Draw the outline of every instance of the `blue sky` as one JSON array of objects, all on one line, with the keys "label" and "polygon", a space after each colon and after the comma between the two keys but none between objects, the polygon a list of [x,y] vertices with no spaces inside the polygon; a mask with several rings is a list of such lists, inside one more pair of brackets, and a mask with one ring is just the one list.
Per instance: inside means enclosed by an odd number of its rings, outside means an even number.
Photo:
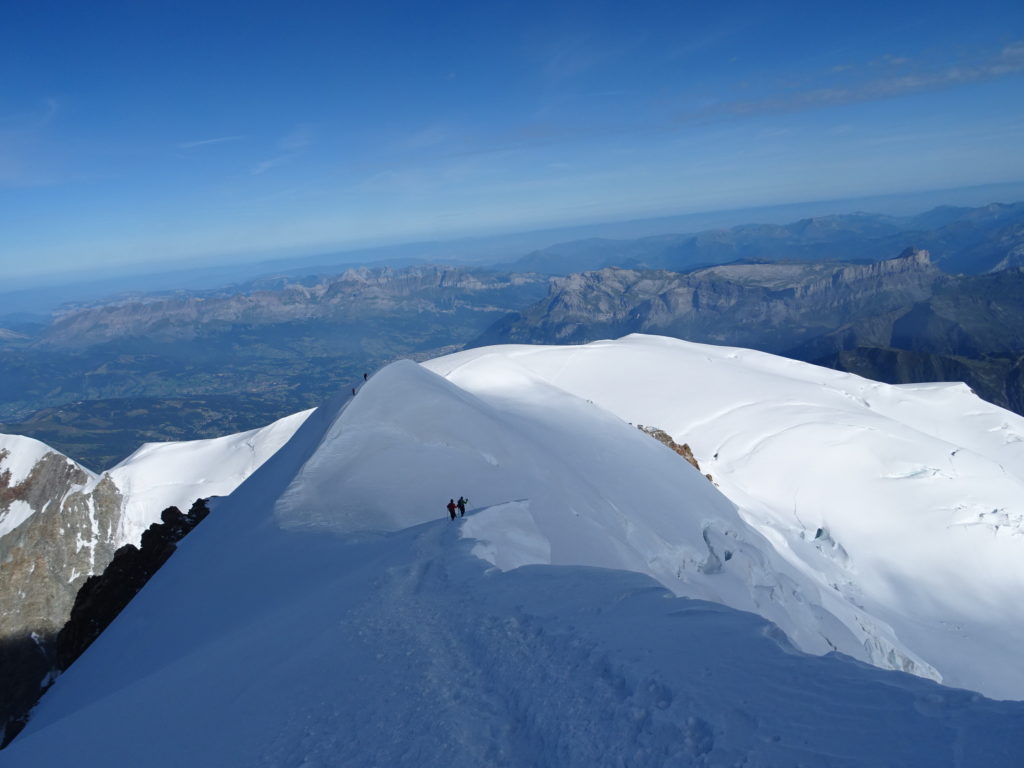
[{"label": "blue sky", "polygon": [[9,276],[132,263],[238,258],[647,216],[1024,180],[1024,5],[1020,1],[955,3],[642,3],[140,2],[54,3],[38,0],[6,5],[0,39],[0,264]]}]

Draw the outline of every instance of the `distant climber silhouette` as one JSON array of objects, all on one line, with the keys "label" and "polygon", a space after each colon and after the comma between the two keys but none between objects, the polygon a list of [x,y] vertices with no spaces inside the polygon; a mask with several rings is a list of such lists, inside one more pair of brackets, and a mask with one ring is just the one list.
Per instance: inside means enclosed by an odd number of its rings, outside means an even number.
[{"label": "distant climber silhouette", "polygon": [[364,380],[364,382],[368,380],[368,374],[364,372],[363,376]]},{"label": "distant climber silhouette", "polygon": [[457,505],[459,512],[459,516],[462,517],[465,515],[466,507],[468,500],[460,496]]},{"label": "distant climber silhouette", "polygon": [[456,519],[456,510],[457,506],[454,499],[450,499],[449,503],[446,505],[452,521]]}]

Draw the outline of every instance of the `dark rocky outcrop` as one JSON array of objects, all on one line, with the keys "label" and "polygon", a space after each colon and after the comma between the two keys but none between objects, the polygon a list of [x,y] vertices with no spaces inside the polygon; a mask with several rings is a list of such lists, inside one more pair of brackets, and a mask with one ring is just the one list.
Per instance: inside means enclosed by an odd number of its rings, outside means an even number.
[{"label": "dark rocky outcrop", "polygon": [[[656,427],[641,425],[637,425],[638,429],[659,441],[679,455],[695,468],[699,472],[701,472],[701,468],[690,447],[687,443],[679,444],[665,431]],[[713,482],[713,477],[709,474],[704,475],[709,481]]]},{"label": "dark rocky outcrop", "polygon": [[0,709],[3,719],[0,723],[0,748],[6,746],[24,727],[27,722],[29,713],[51,680],[54,669],[54,634],[43,632],[0,639],[0,691],[4,694],[0,698]]},{"label": "dark rocky outcrop", "polygon": [[81,584],[66,623],[57,631],[52,628],[53,616],[42,616],[39,623],[48,627],[45,631],[16,634],[0,640],[0,681],[4,693],[0,700],[4,720],[0,738],[0,747],[5,746],[19,733],[27,722],[30,710],[55,677],[70,666],[108,626],[174,552],[179,541],[210,513],[204,499],[195,502],[186,515],[175,507],[166,508],[161,515],[161,522],[152,524],[142,535],[140,546],[126,545],[117,550],[101,574],[89,576]]},{"label": "dark rocky outcrop", "polygon": [[[122,506],[121,494],[108,476],[100,480],[75,462],[42,446],[43,451],[26,476],[13,480],[9,471],[0,472],[0,520],[16,512],[27,517],[0,538],[0,727],[8,739],[17,729],[19,720],[34,702],[53,667],[53,641],[69,614],[77,592],[89,574],[104,566],[113,555],[115,534]],[[4,436],[10,448],[0,449],[0,462],[12,451],[37,452],[40,446],[22,438]]]},{"label": "dark rocky outcrop", "polygon": [[152,524],[142,535],[140,548],[130,544],[119,548],[102,574],[89,577],[79,591],[67,622],[56,638],[56,667],[61,671],[68,668],[88,647],[116,617],[175,551],[177,543],[209,514],[205,500],[200,499],[195,502],[188,513],[184,514],[176,507],[166,508],[161,515],[161,522]]}]

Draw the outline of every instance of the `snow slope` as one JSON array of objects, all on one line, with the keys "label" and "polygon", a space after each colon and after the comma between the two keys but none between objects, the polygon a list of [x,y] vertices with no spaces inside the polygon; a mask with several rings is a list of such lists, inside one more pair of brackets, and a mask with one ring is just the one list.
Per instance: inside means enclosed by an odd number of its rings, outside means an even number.
[{"label": "snow slope", "polygon": [[313,410],[308,410],[282,418],[267,426],[241,433],[203,440],[145,444],[128,457],[107,472],[125,498],[120,534],[122,542],[137,542],[146,528],[159,519],[160,512],[172,505],[187,510],[197,498],[228,495],[257,468],[284,445]]},{"label": "snow slope", "polygon": [[[377,375],[377,386],[366,388],[327,430],[315,454],[301,468],[274,508],[282,526],[340,531],[400,529],[438,516],[449,498],[465,494],[478,507],[518,502],[516,515],[490,514],[490,524],[471,529],[492,551],[511,519],[530,556],[516,550],[508,555],[517,564],[587,565],[636,571],[653,576],[679,595],[707,599],[760,614],[778,624],[802,649],[820,654],[835,649],[866,660],[892,660],[892,666],[937,678],[937,674],[908,648],[900,646],[888,626],[842,601],[780,557],[766,539],[741,520],[733,504],[679,456],[600,407],[550,385],[519,366],[503,365],[500,357],[489,357],[475,394],[408,361],[395,364]],[[875,656],[865,651],[864,638],[870,637]]]},{"label": "snow slope", "polygon": [[[221,504],[101,637],[47,694],[24,731],[0,757],[4,767],[143,765],[156,768],[184,766],[367,766],[533,767],[656,766],[982,766],[1016,767],[1024,748],[1024,703],[991,701],[902,673],[882,671],[833,654],[820,657],[801,655],[764,619],[707,602],[676,598],[643,575],[605,569],[529,566],[506,572],[488,568],[460,532],[474,517],[453,524],[441,519],[393,533],[379,534],[282,529],[256,507],[236,508],[231,498]],[[291,444],[252,478],[245,503],[281,487],[279,472],[293,469],[311,447]]]},{"label": "snow slope", "polygon": [[77,470],[86,481],[82,488],[94,486],[98,479],[96,475],[68,458],[62,456],[44,443],[35,439],[17,435],[0,434],[0,491],[7,490],[10,496],[6,498],[0,493],[0,537],[7,535],[35,513],[36,509],[24,498],[11,498],[16,495],[15,490],[26,491],[25,484],[36,467],[45,456],[52,453],[62,458],[72,471]]},{"label": "snow slope", "polygon": [[0,476],[10,473],[6,479],[8,487],[13,487],[23,482],[29,475],[34,467],[47,453],[54,452],[52,448],[38,440],[18,435],[0,434]]},{"label": "snow slope", "polygon": [[[464,389],[481,397],[516,398],[514,380],[533,379],[592,402],[631,423],[658,426],[692,447],[697,458],[748,523],[768,539],[780,556],[816,585],[830,610],[858,635],[865,648],[857,655],[881,666],[908,668],[899,655],[924,662],[914,671],[1000,698],[1024,698],[1024,665],[1019,664],[1024,637],[1024,485],[1024,419],[976,398],[964,385],[941,384],[892,386],[758,352],[637,335],[578,347],[494,347],[459,353],[425,364]],[[865,616],[892,632],[880,641],[873,628],[857,631]]]},{"label": "snow slope", "polygon": [[[726,383],[744,376],[768,403],[785,390],[797,429],[811,423],[818,463],[797,443],[803,461],[825,472],[832,449],[871,430],[851,429],[876,412],[862,402],[912,394],[915,403],[893,411],[926,421],[929,395],[897,388],[848,397],[845,391],[873,384],[806,367],[790,369],[772,357],[632,336],[624,340],[562,350],[499,348],[445,358],[424,367],[403,361],[381,371],[350,401],[342,396],[309,415],[285,445],[224,500],[102,636],[44,697],[24,732],[0,757],[4,765],[288,766],[465,765],[1017,766],[1024,751],[1024,703],[993,701],[900,672],[879,670],[841,655],[808,656],[796,650],[773,623],[733,608],[748,607],[770,617],[804,648],[838,647],[927,673],[930,668],[900,633],[915,617],[876,616],[903,584],[852,599],[810,565],[836,563],[847,534],[830,508],[820,510],[828,532],[802,539],[762,510],[738,507],[681,458],[616,415],[615,391],[642,375],[667,379],[704,375],[702,359],[733,361],[732,375],[704,382],[724,399],[743,391]],[[777,423],[747,395],[750,417],[701,434],[722,441],[710,470],[730,493],[753,457],[768,461]],[[677,381],[665,391],[634,389],[622,402],[638,400],[646,421],[689,439],[669,417],[688,418],[677,401],[702,390]],[[687,403],[694,426],[728,415],[709,399]],[[461,493],[471,499],[468,518],[451,524],[442,505]],[[916,434],[891,414],[870,424],[903,436]],[[870,554],[854,545],[843,566],[852,574]],[[971,455],[999,446],[971,433]],[[1010,421],[993,433],[1001,440],[1017,428]],[[982,427],[992,413],[973,399]],[[924,522],[922,539],[943,537]],[[593,392],[573,392],[596,378]],[[778,458],[773,477],[788,470]]]},{"label": "snow slope", "polygon": [[[169,506],[176,506],[186,511],[196,499],[229,494],[258,467],[284,445],[313,410],[312,409],[285,417],[265,427],[217,438],[192,441],[147,443],[110,470],[98,475],[79,465],[42,442],[24,436],[0,434],[0,480],[9,472],[7,487],[13,488],[26,479],[44,456],[53,453],[87,476],[87,481],[76,489],[88,495],[105,479],[112,480],[122,498],[117,530],[113,532],[116,545],[139,542],[142,532],[160,518],[160,513]],[[9,533],[36,512],[26,503],[15,499],[0,517],[0,536]],[[56,499],[55,510],[60,509],[63,500]],[[90,542],[79,541],[77,547],[90,546]]]}]

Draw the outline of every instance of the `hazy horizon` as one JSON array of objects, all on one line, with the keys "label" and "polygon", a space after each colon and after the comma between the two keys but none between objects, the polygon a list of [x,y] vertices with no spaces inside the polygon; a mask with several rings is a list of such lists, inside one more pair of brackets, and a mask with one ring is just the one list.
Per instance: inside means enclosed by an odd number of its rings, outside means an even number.
[{"label": "hazy horizon", "polygon": [[[333,263],[370,265],[397,261],[396,251],[406,251],[405,260],[444,262],[428,250],[417,258],[415,250],[452,246],[449,262],[489,264],[572,239],[592,237],[627,239],[664,234],[686,234],[747,224],[787,224],[806,217],[866,213],[898,217],[919,214],[940,206],[975,207],[996,203],[1012,203],[1024,200],[1024,181],[952,189],[930,190],[904,195],[876,195],[845,199],[794,202],[774,205],[732,209],[691,211],[668,215],[576,223],[540,229],[523,229],[428,240],[407,240],[361,244],[332,244],[296,249],[213,254],[171,261],[142,261],[78,270],[68,270],[5,276],[10,291],[56,287],[75,282],[137,277],[141,280],[204,270],[211,272],[249,266],[255,277],[265,265],[268,271],[300,269],[303,263],[322,258],[326,267]],[[466,255],[477,249],[481,255]],[[163,287],[154,284],[152,291]]]},{"label": "hazy horizon", "polygon": [[0,99],[0,265],[7,277],[271,257],[416,241],[445,240],[665,216],[1013,183],[1024,178],[1024,10],[1018,2],[863,4],[848,8],[807,3],[689,7],[677,3],[447,4],[441,8],[393,1],[358,7],[331,4],[235,3],[77,6],[43,1],[10,9],[0,36],[0,61],[13,76]]}]

